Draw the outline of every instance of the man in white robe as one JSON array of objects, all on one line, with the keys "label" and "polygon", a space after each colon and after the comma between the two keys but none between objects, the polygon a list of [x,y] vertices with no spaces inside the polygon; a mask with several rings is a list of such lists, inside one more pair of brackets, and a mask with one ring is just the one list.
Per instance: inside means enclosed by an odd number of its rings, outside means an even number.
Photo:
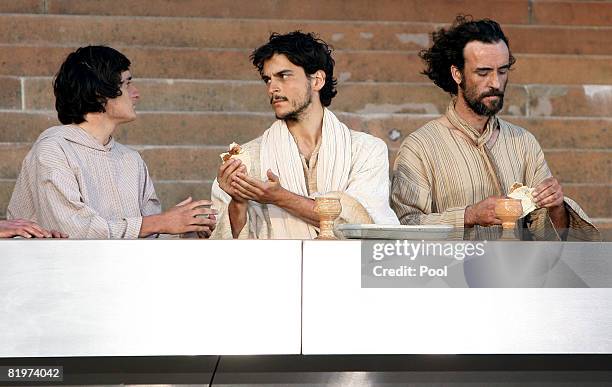
[{"label": "man in white robe", "polygon": [[242,146],[243,156],[224,162],[220,167],[212,191],[213,205],[219,212],[218,223],[212,238],[311,239],[318,235],[319,219],[314,210],[314,198],[322,195],[339,197],[343,209],[337,222],[352,223],[398,224],[397,217],[389,206],[388,150],[383,141],[365,133],[350,130],[327,108],[336,94],[331,51],[326,43],[311,34],[293,32],[285,35],[272,34],[269,42],[254,51],[251,58],[266,85],[269,98],[277,119],[263,135]]}]

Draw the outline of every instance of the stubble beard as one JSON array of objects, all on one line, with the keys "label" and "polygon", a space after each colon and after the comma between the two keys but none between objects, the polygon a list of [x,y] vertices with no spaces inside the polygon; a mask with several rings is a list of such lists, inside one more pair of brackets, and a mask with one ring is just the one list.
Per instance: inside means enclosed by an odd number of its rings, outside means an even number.
[{"label": "stubble beard", "polygon": [[[465,81],[462,81],[459,85],[463,93],[463,98],[470,109],[479,116],[484,116],[489,117],[493,116],[502,110],[504,101],[504,91],[497,89],[491,90],[475,97],[475,88],[467,88]],[[497,96],[499,100],[492,102],[491,108],[481,101],[488,96]]]},{"label": "stubble beard", "polygon": [[289,112],[282,115],[276,115],[277,119],[286,121],[295,122],[299,122],[302,117],[303,113],[308,109],[312,102],[312,89],[310,83],[307,83],[307,88],[305,97],[302,99],[301,103],[298,102],[292,111]]}]

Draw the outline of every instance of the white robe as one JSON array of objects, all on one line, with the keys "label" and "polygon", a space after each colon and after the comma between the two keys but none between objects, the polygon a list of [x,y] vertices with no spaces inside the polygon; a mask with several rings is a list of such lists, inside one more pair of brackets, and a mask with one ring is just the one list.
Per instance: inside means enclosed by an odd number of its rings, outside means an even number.
[{"label": "white robe", "polygon": [[[252,162],[248,173],[265,181],[268,168],[278,176],[283,188],[302,196],[313,198],[320,195],[339,196],[343,209],[337,223],[360,223],[399,224],[398,219],[389,204],[389,175],[387,146],[382,140],[368,134],[350,130],[335,117],[329,110],[325,109],[321,145],[318,156],[316,172],[316,184],[318,192],[308,193],[308,187],[297,145],[283,121],[278,120],[260,137],[244,145],[243,150],[248,153]],[[310,239],[316,237],[318,229],[278,207],[249,201],[246,223],[238,238],[277,239]],[[232,198],[223,191],[215,180],[212,191],[213,207],[219,210],[218,225],[212,237],[220,239],[231,239],[232,236],[227,207]]]}]

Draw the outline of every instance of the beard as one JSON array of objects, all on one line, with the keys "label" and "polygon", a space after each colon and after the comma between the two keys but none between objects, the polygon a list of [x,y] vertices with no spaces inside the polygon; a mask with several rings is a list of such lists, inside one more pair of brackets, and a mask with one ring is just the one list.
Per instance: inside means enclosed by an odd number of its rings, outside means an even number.
[{"label": "beard", "polygon": [[[287,121],[299,121],[302,115],[311,104],[312,102],[312,88],[309,82],[307,82],[306,92],[304,96],[299,100],[292,104],[292,110],[286,113],[280,115],[276,114],[276,119]],[[276,100],[280,98],[287,100],[287,97],[280,97],[276,96],[270,99],[271,104]]]},{"label": "beard", "polygon": [[[470,109],[479,116],[485,116],[489,117],[493,116],[503,109],[504,91],[500,89],[492,89],[479,95],[475,95],[477,94],[476,88],[472,87],[467,87],[465,81],[462,81],[459,85],[463,93],[464,100]],[[491,106],[487,106],[483,101],[485,98],[490,96],[496,96],[499,98],[495,101],[491,102]]]}]

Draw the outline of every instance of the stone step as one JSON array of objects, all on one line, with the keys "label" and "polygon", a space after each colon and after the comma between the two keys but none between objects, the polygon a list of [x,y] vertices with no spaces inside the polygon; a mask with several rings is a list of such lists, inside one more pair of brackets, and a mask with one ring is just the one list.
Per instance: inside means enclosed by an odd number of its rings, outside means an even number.
[{"label": "stone step", "polygon": [[581,1],[551,0],[535,0],[532,5],[532,23],[537,24],[568,25],[612,26],[612,2],[608,1]]},{"label": "stone step", "polygon": [[[147,78],[202,79],[227,80],[258,80],[258,75],[248,59],[250,51],[243,49],[213,49],[117,47],[132,60],[134,77]],[[511,76],[512,82],[516,84],[559,84],[570,85],[609,84],[612,71],[610,64],[612,56],[586,55],[553,55],[517,54],[517,64]],[[335,54],[337,77],[343,81],[416,82],[424,82],[428,79],[421,74],[423,65],[416,52],[380,51],[339,51]],[[53,76],[68,53],[75,48],[67,47],[0,45],[0,76]],[[563,71],[551,71],[551,69],[563,69]]]},{"label": "stone step", "polygon": [[[119,142],[130,145],[201,145],[224,146],[232,142],[244,143],[260,135],[274,120],[272,113],[200,112],[148,112],[139,114],[137,121],[119,127],[115,136]],[[612,149],[612,137],[610,133],[612,126],[612,119],[578,118],[534,118],[503,116],[508,121],[525,128],[534,134],[544,149]],[[427,122],[438,117],[436,115],[390,114],[358,114],[335,111],[340,119],[353,129],[365,131],[384,139],[390,148],[396,148],[407,135]],[[44,129],[58,124],[55,112],[36,112],[2,111],[0,123],[0,143],[32,143]]]},{"label": "stone step", "polygon": [[[563,189],[566,195],[577,201],[590,217],[611,217],[610,204],[611,190],[610,186],[573,184],[572,183],[563,184]],[[190,196],[196,199],[209,199],[212,180],[192,181],[168,180],[156,180],[154,182],[157,193],[162,203],[163,208],[167,209],[172,206]],[[4,218],[6,209],[13,191],[15,181],[11,179],[0,179],[0,218]]]},{"label": "stone step", "polygon": [[91,15],[126,15],[149,16],[239,18],[289,19],[360,20],[412,21],[448,23],[459,13],[472,15],[476,18],[489,17],[497,20],[502,23],[567,25],[591,25],[608,26],[612,25],[612,5],[610,1],[550,0],[498,0],[494,2],[483,0],[405,0],[400,2],[396,0],[379,0],[374,8],[369,0],[342,1],[316,0],[305,3],[299,0],[287,0],[280,2],[273,0],[254,2],[247,0],[234,0],[230,2],[222,0],[209,0],[204,4],[199,0],[183,0],[169,5],[167,0],[123,0],[120,6],[111,6],[106,2],[94,0],[5,0],[0,3],[0,13],[25,13]]},{"label": "stone step", "polygon": [[0,13],[45,13],[44,0],[5,0],[0,2]]},{"label": "stone step", "polygon": [[199,0],[185,0],[172,2],[170,7],[167,0],[123,0],[120,6],[113,6],[94,0],[46,0],[48,13],[55,14],[125,15],[156,16],[221,17],[244,18],[332,20],[369,20],[450,22],[460,13],[472,15],[477,18],[495,16],[502,23],[529,23],[529,0],[497,0],[493,2],[486,0],[378,0],[374,6],[371,1],[365,0],[342,1],[314,0],[306,2],[299,0],[264,0],[255,2],[248,0],[208,0],[204,3]]},{"label": "stone step", "polygon": [[[270,112],[269,101],[263,83],[258,81],[214,81],[141,79],[135,81],[141,96],[137,109],[141,111],[211,111]],[[612,117],[612,85],[586,85],[582,86],[562,85],[510,85],[507,90],[502,113],[515,116],[546,117],[553,116]],[[334,110],[365,114],[388,113],[439,114],[445,112],[449,99],[449,95],[431,83],[339,82],[338,94],[333,101]],[[22,101],[24,110],[53,110],[55,100],[52,89],[52,78],[42,77],[30,78],[0,77],[0,82],[6,81],[6,88],[0,92],[0,109],[20,109]],[[22,99],[21,90],[22,84],[24,94]]]},{"label": "stone step", "polygon": [[[35,45],[70,46],[103,43],[112,46],[134,46],[208,48],[238,48],[251,50],[267,41],[270,32],[286,32],[296,30],[316,32],[337,50],[420,50],[430,46],[430,33],[440,26],[433,23],[395,22],[307,21],[243,19],[177,18],[155,17],[123,17],[44,15],[0,15],[0,43],[20,45]],[[514,53],[553,54],[612,54],[612,28],[594,27],[560,27],[521,25],[509,25],[504,27]]]}]

